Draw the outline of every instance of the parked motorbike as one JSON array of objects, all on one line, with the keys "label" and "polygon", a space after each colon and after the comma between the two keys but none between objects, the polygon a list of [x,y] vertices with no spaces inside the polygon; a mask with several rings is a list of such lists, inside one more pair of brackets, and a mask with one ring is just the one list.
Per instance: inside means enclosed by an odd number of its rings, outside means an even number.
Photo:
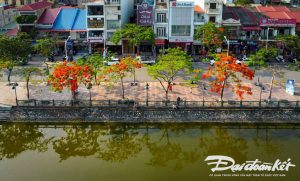
[{"label": "parked motorbike", "polygon": [[286,61],[282,55],[279,55],[275,58],[278,63],[282,63],[286,62]]}]

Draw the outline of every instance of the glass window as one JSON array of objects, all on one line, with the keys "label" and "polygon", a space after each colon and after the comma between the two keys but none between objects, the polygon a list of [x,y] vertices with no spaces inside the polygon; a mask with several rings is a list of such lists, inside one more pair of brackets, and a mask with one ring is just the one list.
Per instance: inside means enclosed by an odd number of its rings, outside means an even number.
[{"label": "glass window", "polygon": [[210,3],[210,9],[216,9],[216,3]]},{"label": "glass window", "polygon": [[166,13],[158,13],[157,16],[157,22],[166,22]]},{"label": "glass window", "polygon": [[214,16],[210,16],[209,18],[209,22],[211,22],[215,23],[216,21],[216,17]]},{"label": "glass window", "polygon": [[156,32],[158,37],[165,37],[166,35],[166,28],[164,27],[159,27],[157,28],[157,32]]},{"label": "glass window", "polygon": [[88,15],[103,15],[103,6],[102,5],[100,6],[88,6]]},{"label": "glass window", "polygon": [[190,33],[191,29],[191,26],[189,25],[172,25],[172,36],[190,36],[191,32]]}]

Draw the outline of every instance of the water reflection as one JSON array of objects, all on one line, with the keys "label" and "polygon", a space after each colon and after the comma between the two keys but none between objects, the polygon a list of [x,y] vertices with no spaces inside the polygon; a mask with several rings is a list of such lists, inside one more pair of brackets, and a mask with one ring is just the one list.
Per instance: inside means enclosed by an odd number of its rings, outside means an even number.
[{"label": "water reflection", "polygon": [[[254,148],[259,155],[265,154],[270,157],[278,155],[283,152],[282,142],[288,141],[289,137],[299,139],[299,129],[289,135],[287,133],[282,141],[277,135],[282,130],[276,130],[267,128],[263,129],[238,129],[238,127],[231,129],[225,127],[183,124],[136,125],[116,124],[112,125],[108,124],[65,125],[61,125],[61,128],[51,128],[30,124],[4,124],[0,126],[0,158],[12,159],[26,151],[50,152],[54,152],[58,155],[60,163],[72,157],[91,157],[113,163],[122,163],[139,156],[146,155],[144,163],[153,167],[169,167],[175,170],[179,170],[188,164],[194,164],[202,161],[208,155],[218,154],[231,156],[237,161],[246,161],[250,155],[249,150]],[[56,134],[57,130],[62,133]]]},{"label": "water reflection", "polygon": [[0,159],[7,158],[13,158],[25,151],[30,150],[34,151],[43,152],[47,151],[47,145],[51,142],[52,138],[46,139],[44,138],[44,134],[37,129],[39,128],[33,125],[23,124],[3,124],[5,125],[0,125]]}]

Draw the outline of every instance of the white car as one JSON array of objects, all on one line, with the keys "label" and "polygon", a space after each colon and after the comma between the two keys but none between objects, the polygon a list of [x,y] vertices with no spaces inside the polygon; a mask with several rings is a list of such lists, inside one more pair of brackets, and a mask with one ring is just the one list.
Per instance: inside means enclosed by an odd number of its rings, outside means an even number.
[{"label": "white car", "polygon": [[210,65],[213,66],[215,62],[215,60],[213,59],[210,60]]},{"label": "white car", "polygon": [[119,58],[114,57],[110,57],[112,58],[107,62],[107,65],[111,66],[112,65],[118,64],[119,62]]},{"label": "white car", "polygon": [[156,62],[154,57],[139,56],[135,57],[138,59],[141,64],[155,64]]}]

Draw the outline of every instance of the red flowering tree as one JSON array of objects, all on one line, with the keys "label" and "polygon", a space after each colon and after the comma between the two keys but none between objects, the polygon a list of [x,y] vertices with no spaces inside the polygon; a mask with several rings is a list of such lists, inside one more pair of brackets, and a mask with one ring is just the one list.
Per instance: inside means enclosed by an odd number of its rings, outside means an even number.
[{"label": "red flowering tree", "polygon": [[134,85],[136,81],[136,69],[140,69],[142,66],[141,62],[140,64],[138,60],[134,59],[131,57],[126,57],[124,58],[120,61],[124,61],[125,64],[127,64],[129,72],[132,74],[134,80],[133,81]]},{"label": "red flowering tree", "polygon": [[[240,99],[243,99],[244,92],[250,95],[252,95],[252,91],[250,87],[242,84],[242,80],[240,79],[241,77],[245,79],[252,80],[254,76],[254,71],[249,68],[246,64],[242,63],[243,64],[238,64],[236,63],[236,59],[229,56],[219,55],[218,59],[220,59],[219,60],[215,62],[213,69],[209,67],[207,71],[203,74],[202,79],[204,79],[213,78],[210,83],[211,91],[214,92],[219,93],[221,96],[221,101],[223,101],[223,97],[224,89],[227,88],[231,87],[233,92],[237,95],[238,95]],[[232,84],[229,83],[232,82]]]},{"label": "red flowering tree", "polygon": [[130,73],[130,68],[128,64],[127,63],[127,58],[123,58],[118,64],[115,64],[108,67],[103,71],[103,76],[104,80],[119,80],[121,82],[122,90],[122,96],[123,100],[125,98],[124,83],[124,78],[129,71]]},{"label": "red flowering tree", "polygon": [[78,88],[81,83],[85,85],[88,85],[91,81],[93,73],[93,72],[92,68],[86,65],[78,65],[74,62],[70,63],[64,62],[55,66],[53,72],[49,75],[48,82],[52,87],[54,91],[61,91],[65,88],[67,87],[71,90],[73,99],[75,99],[75,92]]}]

